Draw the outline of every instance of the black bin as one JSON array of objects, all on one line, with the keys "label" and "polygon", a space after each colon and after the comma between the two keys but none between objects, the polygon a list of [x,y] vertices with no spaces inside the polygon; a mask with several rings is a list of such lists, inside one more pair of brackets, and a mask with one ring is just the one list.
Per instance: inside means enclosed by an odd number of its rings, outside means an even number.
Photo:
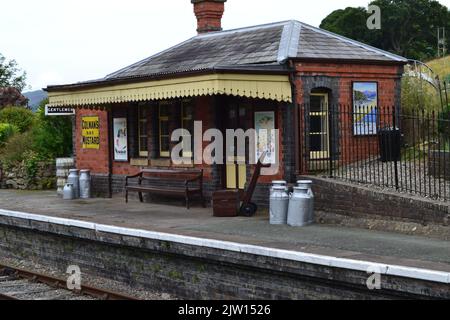
[{"label": "black bin", "polygon": [[380,154],[381,158],[379,159],[383,162],[396,161],[401,161],[401,133],[399,128],[384,128],[379,130],[379,140]]}]

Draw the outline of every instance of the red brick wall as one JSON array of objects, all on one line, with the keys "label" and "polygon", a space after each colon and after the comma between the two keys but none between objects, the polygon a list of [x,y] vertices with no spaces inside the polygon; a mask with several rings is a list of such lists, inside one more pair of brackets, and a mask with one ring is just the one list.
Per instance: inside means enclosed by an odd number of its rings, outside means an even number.
[{"label": "red brick wall", "polygon": [[[297,76],[323,76],[340,78],[339,97],[339,104],[346,104],[350,105],[352,102],[352,81],[374,81],[378,82],[379,89],[379,106],[391,106],[395,104],[395,83],[401,75],[402,71],[402,67],[396,66],[371,65],[347,64],[302,63],[296,63]],[[298,77],[296,81],[297,89],[297,102],[300,104],[308,102],[304,100],[304,94],[301,81]]]},{"label": "red brick wall", "polygon": [[[304,87],[302,81],[302,77],[326,77],[338,80],[338,87],[333,89],[332,93],[337,99],[336,103],[341,107],[341,112],[348,112],[352,110],[352,82],[359,81],[374,82],[378,82],[378,103],[382,113],[386,113],[388,108],[400,105],[398,90],[399,80],[403,71],[403,67],[392,65],[372,65],[350,64],[315,63],[296,63],[297,76],[296,80],[297,94],[297,103],[302,104],[309,104]],[[343,153],[340,160],[346,163],[366,158],[375,154],[378,152],[378,141],[376,137],[353,137],[351,116],[350,113],[347,117],[343,116],[341,124],[341,131],[340,148]],[[304,113],[304,109],[300,114],[301,120],[300,122],[301,142],[303,145],[305,140]],[[307,164],[303,160],[302,167],[302,172],[308,172]],[[308,152],[302,144],[303,152],[300,153],[304,155]]]},{"label": "red brick wall", "polygon": [[[76,158],[76,164],[78,169],[89,169],[94,174],[108,174],[109,161],[108,128],[108,117],[106,111],[85,109],[76,109],[76,136],[75,140]],[[82,133],[81,124],[83,116],[98,116],[100,124],[100,150],[92,149],[82,149]]]},{"label": "red brick wall", "polygon": [[[93,174],[108,174],[108,163],[109,159],[108,152],[109,147],[108,142],[108,117],[106,111],[83,109],[77,110],[76,123],[76,146],[77,167],[80,169],[90,169]],[[99,116],[100,124],[100,150],[82,149],[81,134],[81,118],[84,116]],[[194,121],[202,121],[203,125],[203,133],[210,128],[215,128],[215,115],[212,107],[214,104],[213,97],[206,96],[195,98],[195,105]],[[112,175],[130,175],[138,173],[142,167],[134,166],[130,165],[130,162],[113,161],[112,166]],[[283,119],[281,109],[273,107],[277,115],[277,125],[280,130],[280,154],[282,154],[283,146],[281,142],[283,133]],[[261,177],[260,183],[270,183],[272,180],[284,178],[283,159],[280,157],[280,170],[278,175],[274,176]],[[213,171],[211,166],[204,164],[194,166],[204,170],[205,181],[213,181]],[[248,111],[248,125],[253,127],[253,113]],[[256,103],[254,107],[256,112],[260,107],[266,107],[266,103],[262,102],[260,104]],[[208,146],[210,142],[203,142],[203,149]],[[116,106],[116,108],[125,108],[128,106]]]},{"label": "red brick wall", "polygon": [[197,32],[202,33],[213,31],[218,31],[222,30],[221,25],[221,20],[225,9],[224,2],[217,1],[211,0],[213,1],[197,1],[194,5],[194,11],[197,18]]}]

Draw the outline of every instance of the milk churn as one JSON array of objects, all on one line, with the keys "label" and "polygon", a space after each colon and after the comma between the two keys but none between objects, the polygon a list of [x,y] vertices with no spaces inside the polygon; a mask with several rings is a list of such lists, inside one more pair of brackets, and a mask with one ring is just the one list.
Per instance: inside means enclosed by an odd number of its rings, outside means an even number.
[{"label": "milk churn", "polygon": [[309,209],[308,218],[309,223],[313,223],[315,222],[314,207],[314,194],[312,188],[313,181],[309,180],[300,180],[296,182],[299,187],[306,187],[308,190],[308,194],[310,198],[310,205]]},{"label": "milk churn", "polygon": [[274,186],[275,187],[280,186],[285,187],[285,191],[288,191],[287,184],[287,182],[282,180],[275,180],[277,181],[272,181],[272,187],[270,189],[270,193],[272,194]]},{"label": "milk churn", "polygon": [[276,225],[285,224],[287,223],[287,215],[289,203],[289,196],[287,192],[285,186],[274,186],[272,190],[270,197],[270,224]]},{"label": "milk churn", "polygon": [[297,187],[294,187],[294,192],[290,196],[289,206],[288,213],[288,219],[287,223],[291,226],[300,227],[309,224],[309,220],[310,198],[308,194],[308,190],[306,186]]},{"label": "milk churn", "polygon": [[80,198],[83,199],[89,199],[91,196],[91,181],[90,170],[80,170],[79,184],[80,190]]},{"label": "milk churn", "polygon": [[77,199],[78,199],[80,195],[79,182],[79,170],[75,169],[70,169],[69,171],[69,175],[67,181],[68,184],[72,184],[74,192],[74,198]]},{"label": "milk churn", "polygon": [[64,186],[63,191],[63,199],[66,200],[73,200],[75,195],[74,193],[74,189],[73,184],[68,183]]}]

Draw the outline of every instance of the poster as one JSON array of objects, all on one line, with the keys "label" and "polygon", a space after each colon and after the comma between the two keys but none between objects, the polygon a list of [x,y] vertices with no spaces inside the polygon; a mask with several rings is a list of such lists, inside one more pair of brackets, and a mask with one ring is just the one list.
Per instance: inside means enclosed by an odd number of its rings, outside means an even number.
[{"label": "poster", "polygon": [[256,161],[260,158],[265,151],[266,153],[265,163],[276,164],[276,143],[275,120],[275,112],[255,112],[254,116],[255,120],[255,130],[257,136],[255,140],[256,146]]},{"label": "poster", "polygon": [[353,129],[354,135],[376,135],[377,133],[378,102],[378,87],[376,82],[353,82]]},{"label": "poster", "polygon": [[127,127],[127,118],[114,118],[113,121],[114,145],[114,160],[121,161],[128,161],[128,150]]},{"label": "poster", "polygon": [[100,143],[99,120],[99,116],[87,116],[82,118],[82,149],[100,149]]}]

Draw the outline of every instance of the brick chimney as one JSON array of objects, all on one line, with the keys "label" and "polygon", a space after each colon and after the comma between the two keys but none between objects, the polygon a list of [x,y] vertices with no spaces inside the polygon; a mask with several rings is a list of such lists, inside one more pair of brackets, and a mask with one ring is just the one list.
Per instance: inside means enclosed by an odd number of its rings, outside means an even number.
[{"label": "brick chimney", "polygon": [[221,19],[223,15],[224,11],[224,3],[228,0],[190,0],[194,5],[194,11],[197,18],[198,24],[197,30],[199,34],[216,31],[222,31],[221,23]]}]

